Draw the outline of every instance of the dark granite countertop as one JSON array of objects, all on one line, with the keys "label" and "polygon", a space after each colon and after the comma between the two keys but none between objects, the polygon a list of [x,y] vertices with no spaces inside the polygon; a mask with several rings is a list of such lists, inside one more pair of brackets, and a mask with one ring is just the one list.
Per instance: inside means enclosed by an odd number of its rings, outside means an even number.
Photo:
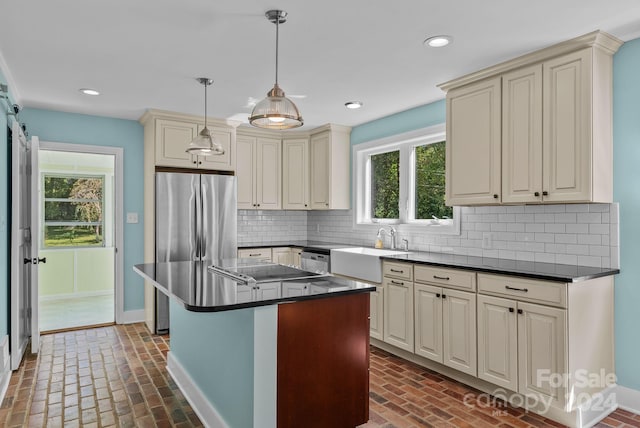
[{"label": "dark granite countertop", "polygon": [[[278,293],[280,297],[272,298],[254,289],[250,285],[240,284],[232,279],[209,271],[210,261],[204,262],[187,261],[183,262],[151,263],[135,265],[133,269],[140,275],[151,282],[158,290],[181,303],[187,310],[197,312],[216,312],[313,299],[333,297],[341,295],[375,291],[376,287],[365,283],[328,276],[318,276],[310,278],[283,281],[275,286],[279,287]],[[287,290],[297,288],[301,295],[284,297]],[[266,285],[256,284],[262,287]]]},{"label": "dark granite countertop", "polygon": [[313,251],[328,255],[330,254],[330,248],[341,248],[356,247],[359,245],[316,241],[273,241],[267,243],[263,242],[257,243],[243,243],[238,245],[238,249],[255,248],[296,247],[307,249],[312,249]]},{"label": "dark granite countertop", "polygon": [[406,254],[380,257],[383,259],[454,268],[490,273],[500,274],[552,281],[565,282],[577,282],[617,274],[621,271],[616,268],[602,268],[582,266],[501,259],[438,253],[418,252],[410,252]]}]

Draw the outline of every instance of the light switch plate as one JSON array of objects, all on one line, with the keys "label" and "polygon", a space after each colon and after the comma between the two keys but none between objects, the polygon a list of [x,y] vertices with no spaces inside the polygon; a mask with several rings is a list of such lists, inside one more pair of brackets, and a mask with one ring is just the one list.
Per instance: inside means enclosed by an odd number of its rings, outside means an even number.
[{"label": "light switch plate", "polygon": [[136,212],[131,212],[126,214],[126,222],[129,223],[138,223],[138,213]]}]

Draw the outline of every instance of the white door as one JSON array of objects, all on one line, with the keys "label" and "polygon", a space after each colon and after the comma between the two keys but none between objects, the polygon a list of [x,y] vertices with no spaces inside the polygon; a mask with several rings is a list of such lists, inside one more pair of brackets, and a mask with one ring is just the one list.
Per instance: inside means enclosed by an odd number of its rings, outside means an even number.
[{"label": "white door", "polygon": [[31,285],[30,289],[31,293],[30,309],[31,321],[31,353],[39,353],[39,314],[38,310],[39,306],[39,263],[46,263],[46,257],[39,257],[40,241],[40,197],[41,185],[39,167],[39,137],[33,136],[30,141],[30,186],[31,193],[30,204],[31,246],[32,262],[29,266],[31,267]]},{"label": "white door", "polygon": [[473,376],[477,375],[476,313],[476,294],[467,292],[443,289],[442,299],[443,303],[443,364]]},{"label": "white door", "polygon": [[415,353],[440,363],[443,363],[443,348],[442,311],[443,307],[441,295],[443,293],[442,288],[419,284],[416,284],[414,293],[415,311]]},{"label": "white door", "polygon": [[[32,138],[36,150],[32,149],[18,123],[14,123],[12,129],[12,205],[11,238],[11,366],[13,370],[18,369],[32,333],[32,315],[34,317],[36,335],[33,350],[37,353],[38,347],[37,322],[37,305],[32,303],[37,301],[37,238],[38,228],[33,229],[32,214],[32,208],[39,204],[33,202],[33,194],[31,181],[34,158],[37,175],[37,137]],[[32,251],[32,241],[35,246],[36,251]]]},{"label": "white door", "polygon": [[383,278],[384,296],[384,304],[383,327],[384,341],[399,348],[406,350],[410,352],[414,352],[414,320],[413,313],[414,309],[413,294],[413,282],[400,281],[388,278]]}]

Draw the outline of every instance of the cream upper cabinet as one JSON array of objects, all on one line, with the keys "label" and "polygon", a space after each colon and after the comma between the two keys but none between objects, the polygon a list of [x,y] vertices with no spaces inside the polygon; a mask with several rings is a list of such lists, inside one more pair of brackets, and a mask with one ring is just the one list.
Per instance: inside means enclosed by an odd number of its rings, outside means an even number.
[{"label": "cream upper cabinet", "polygon": [[350,209],[350,128],[333,125],[328,125],[319,129],[318,133],[312,133],[310,140],[310,201],[311,209]]},{"label": "cream upper cabinet", "polygon": [[204,126],[203,118],[176,113],[166,112],[155,110],[150,110],[139,120],[145,127],[145,146],[145,150],[153,148],[154,166],[230,171],[235,170],[235,125],[228,124],[224,121],[212,119],[208,126],[214,138],[223,146],[225,153],[221,155],[203,156],[195,156],[186,152],[190,142],[195,138]]},{"label": "cream upper cabinet", "polygon": [[310,170],[309,159],[309,138],[299,138],[287,139],[285,138],[282,143],[283,159],[282,176],[283,174],[283,190],[282,195],[283,201],[282,205],[284,209],[304,210],[309,209],[310,188],[309,183]]},{"label": "cream upper cabinet", "polygon": [[172,166],[188,168],[193,168],[197,167],[197,156],[193,156],[185,151],[190,143],[197,135],[198,131],[198,125],[193,123],[164,119],[158,119],[155,123],[156,142],[155,153],[155,164],[161,166]]},{"label": "cream upper cabinet", "polygon": [[531,66],[502,75],[502,203],[531,202],[542,201],[542,64]]},{"label": "cream upper cabinet", "polygon": [[236,165],[237,185],[238,190],[237,203],[239,209],[261,209],[268,210],[281,209],[281,143],[279,139],[240,134],[236,139],[238,157]]},{"label": "cream upper cabinet", "polygon": [[613,176],[612,151],[612,57],[623,42],[605,33],[597,31],[511,60],[440,85],[447,93],[447,168],[446,175],[447,205],[485,205],[495,203],[533,203],[612,202]]},{"label": "cream upper cabinet", "polygon": [[448,91],[446,100],[447,110],[446,175],[446,205],[496,204],[500,202],[501,174],[500,170],[501,130],[501,78],[497,77]]},{"label": "cream upper cabinet", "polygon": [[[235,150],[235,146],[231,144],[233,136],[230,130],[221,129],[221,128],[209,125],[208,128],[210,131],[214,140],[220,144],[224,149],[224,153],[221,155],[201,156],[197,156],[198,168],[212,170],[234,170]],[[205,125],[198,125],[198,132],[200,132]]]}]

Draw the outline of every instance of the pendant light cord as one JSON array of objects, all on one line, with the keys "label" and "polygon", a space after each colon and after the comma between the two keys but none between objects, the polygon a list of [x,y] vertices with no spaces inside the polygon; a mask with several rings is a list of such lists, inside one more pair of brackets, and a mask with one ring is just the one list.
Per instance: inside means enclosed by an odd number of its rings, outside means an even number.
[{"label": "pendant light cord", "polygon": [[280,13],[276,18],[276,51],[275,72],[275,83],[277,86],[278,82],[278,67],[279,47],[279,29]]},{"label": "pendant light cord", "polygon": [[205,81],[204,83],[205,89],[205,95],[204,100],[205,104],[204,109],[205,114],[204,115],[204,127],[207,128],[207,90],[208,82]]}]

